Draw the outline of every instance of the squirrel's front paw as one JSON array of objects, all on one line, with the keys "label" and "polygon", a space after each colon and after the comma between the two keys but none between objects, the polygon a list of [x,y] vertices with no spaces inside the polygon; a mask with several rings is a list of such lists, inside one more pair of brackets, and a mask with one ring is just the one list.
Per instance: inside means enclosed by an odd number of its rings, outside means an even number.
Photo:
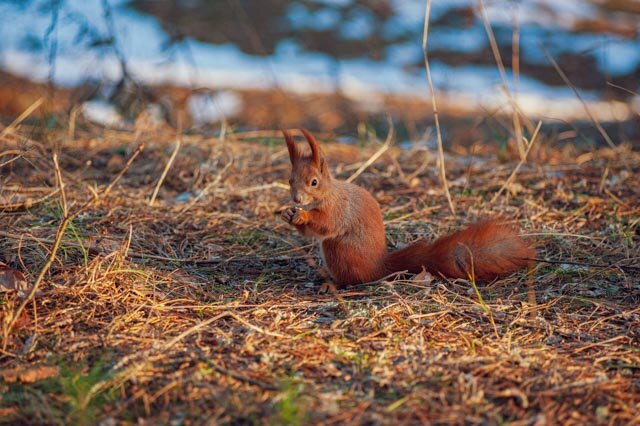
[{"label": "squirrel's front paw", "polygon": [[303,225],[307,223],[309,218],[308,216],[308,212],[299,208],[290,207],[285,209],[281,213],[281,219],[286,222],[295,225]]},{"label": "squirrel's front paw", "polygon": [[282,209],[281,215],[281,219],[286,222],[288,223],[292,223],[292,220],[296,213],[296,209],[292,207],[290,207],[283,210]]}]

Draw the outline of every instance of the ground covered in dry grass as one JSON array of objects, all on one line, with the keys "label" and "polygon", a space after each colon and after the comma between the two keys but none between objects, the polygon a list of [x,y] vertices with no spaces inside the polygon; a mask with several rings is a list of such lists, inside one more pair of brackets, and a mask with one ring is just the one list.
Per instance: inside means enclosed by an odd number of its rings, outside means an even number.
[{"label": "ground covered in dry grass", "polygon": [[[374,193],[384,209],[389,244],[395,247],[420,237],[433,238],[492,213],[513,219],[538,245],[540,258],[571,261],[579,264],[539,264],[529,282],[525,273],[473,289],[470,282],[408,277],[354,288],[334,294],[319,294],[314,284],[316,251],[274,214],[288,202],[288,157],[277,132],[229,134],[223,139],[176,135],[171,130],[140,125],[132,132],[115,132],[72,124],[49,132],[26,125],[2,131],[0,143],[0,261],[4,262],[0,300],[3,327],[0,360],[0,419],[6,423],[57,424],[175,424],[297,424],[310,422],[320,424],[637,424],[640,420],[640,293],[640,236],[640,154],[627,147],[587,150],[563,149],[541,134],[537,150],[499,197],[493,199],[517,164],[496,162],[497,155],[476,150],[474,155],[447,156],[447,170],[457,214],[451,214],[439,182],[434,151],[418,147],[389,150],[355,180]],[[328,145],[326,149],[337,177],[348,178],[380,146],[374,142],[364,147]],[[36,283],[38,287],[17,317],[21,301]],[[59,246],[54,245],[61,222],[67,223]],[[54,152],[61,171],[57,177]],[[11,287],[19,282],[22,293]]]}]

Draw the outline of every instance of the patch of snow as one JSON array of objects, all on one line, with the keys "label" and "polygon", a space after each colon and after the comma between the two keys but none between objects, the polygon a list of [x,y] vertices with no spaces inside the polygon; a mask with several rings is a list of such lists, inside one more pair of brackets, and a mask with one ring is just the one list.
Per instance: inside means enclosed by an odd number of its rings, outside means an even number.
[{"label": "patch of snow", "polygon": [[121,115],[114,106],[102,100],[91,100],[82,104],[82,115],[91,122],[107,127],[124,127],[124,121]]},{"label": "patch of snow", "polygon": [[213,94],[195,94],[189,97],[187,104],[189,112],[195,124],[199,125],[218,122],[225,120],[239,113],[242,109],[242,101],[239,95],[230,91],[220,91]]}]

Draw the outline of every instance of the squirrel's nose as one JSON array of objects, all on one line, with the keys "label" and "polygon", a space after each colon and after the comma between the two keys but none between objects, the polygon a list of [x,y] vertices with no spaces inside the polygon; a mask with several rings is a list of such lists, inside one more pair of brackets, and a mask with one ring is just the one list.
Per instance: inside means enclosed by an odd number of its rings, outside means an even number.
[{"label": "squirrel's nose", "polygon": [[302,200],[300,196],[299,195],[295,195],[294,197],[293,195],[293,201],[298,204],[300,204]]}]

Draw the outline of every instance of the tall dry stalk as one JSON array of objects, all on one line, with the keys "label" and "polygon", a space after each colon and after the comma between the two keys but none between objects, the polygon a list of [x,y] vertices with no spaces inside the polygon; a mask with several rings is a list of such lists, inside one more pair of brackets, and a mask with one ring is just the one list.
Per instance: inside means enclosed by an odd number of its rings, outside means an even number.
[{"label": "tall dry stalk", "polygon": [[[516,143],[521,161],[524,160],[526,148],[523,137],[522,128],[519,115],[521,112],[516,100],[509,88],[508,80],[504,64],[489,20],[486,11],[483,0],[478,0],[478,5],[482,19],[490,44],[491,49],[499,72],[503,83],[503,88],[512,107],[512,118]],[[512,39],[513,51],[513,57],[515,58],[519,52],[519,32],[517,29],[517,21],[514,16],[514,31]],[[514,74],[519,71],[519,58],[514,63]]]},{"label": "tall dry stalk", "polygon": [[583,106],[589,118],[603,138],[612,149],[616,149],[616,146],[606,131],[595,117],[587,104],[582,97],[574,84],[570,80],[555,60],[544,47],[545,46],[539,45],[547,59],[552,65],[565,84],[570,87]]},{"label": "tall dry stalk", "polygon": [[433,84],[427,52],[428,38],[429,20],[431,8],[431,0],[427,0],[424,22],[422,47],[423,49],[423,55],[428,83],[431,94],[432,105],[435,123],[436,127],[439,164],[440,177],[442,181],[443,188],[451,211],[454,216],[456,214],[455,209],[449,190],[446,174],[442,138],[434,86]]}]

